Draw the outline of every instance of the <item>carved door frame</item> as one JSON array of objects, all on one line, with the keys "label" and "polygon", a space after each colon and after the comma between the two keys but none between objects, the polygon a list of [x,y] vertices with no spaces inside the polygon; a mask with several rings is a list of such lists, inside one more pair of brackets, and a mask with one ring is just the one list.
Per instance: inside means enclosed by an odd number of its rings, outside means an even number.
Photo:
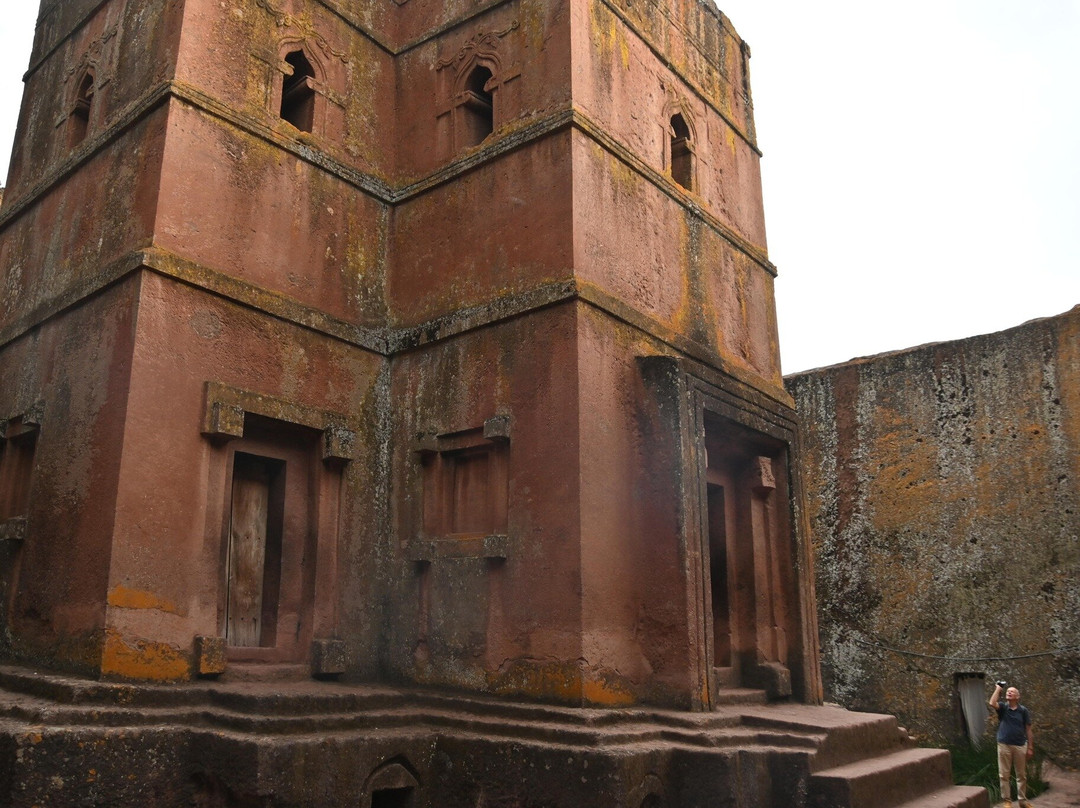
[{"label": "carved door frame", "polygon": [[[235,459],[238,453],[278,467],[284,476],[279,518],[284,520],[274,562],[281,565],[276,599],[275,636],[262,638],[258,645],[225,645],[229,661],[277,663],[310,661],[315,642],[334,638],[338,631],[338,554],[341,502],[344,468],[356,452],[357,434],[344,416],[214,382],[206,382],[202,433],[211,443],[207,490],[206,547],[216,547],[215,562],[218,596],[215,630],[205,632],[226,640],[227,629],[229,557]],[[303,496],[288,491],[288,479],[303,481]],[[276,623],[284,613],[287,619],[280,627]]]},{"label": "carved door frame", "polygon": [[783,521],[785,561],[789,566],[784,581],[788,628],[787,683],[782,670],[764,670],[747,677],[739,671],[740,684],[764,688],[779,697],[787,693],[808,704],[822,701],[812,556],[800,501],[801,491],[797,470],[792,460],[797,450],[796,413],[788,406],[735,379],[686,360],[657,360],[677,367],[677,394],[681,402],[679,424],[684,479],[682,488],[683,546],[686,568],[688,624],[696,668],[692,673],[692,705],[697,709],[711,710],[717,702],[718,673],[714,670],[714,651],[708,515],[708,461],[705,446],[706,429],[719,425],[745,437],[771,457],[779,492],[786,502],[776,502],[776,513]]}]

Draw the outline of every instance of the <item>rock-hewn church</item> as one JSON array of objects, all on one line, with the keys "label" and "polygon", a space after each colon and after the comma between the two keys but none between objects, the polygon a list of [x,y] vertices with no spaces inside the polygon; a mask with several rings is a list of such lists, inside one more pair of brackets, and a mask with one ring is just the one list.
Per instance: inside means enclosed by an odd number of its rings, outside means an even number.
[{"label": "rock-hewn church", "polygon": [[803,525],[792,400],[782,386],[745,44],[722,14],[702,0],[43,0],[0,225],[0,616],[5,630],[0,784],[10,805],[388,806],[881,806],[934,796],[940,805],[984,806],[983,793],[949,787],[947,754],[911,748],[894,719],[822,707],[811,556]]}]

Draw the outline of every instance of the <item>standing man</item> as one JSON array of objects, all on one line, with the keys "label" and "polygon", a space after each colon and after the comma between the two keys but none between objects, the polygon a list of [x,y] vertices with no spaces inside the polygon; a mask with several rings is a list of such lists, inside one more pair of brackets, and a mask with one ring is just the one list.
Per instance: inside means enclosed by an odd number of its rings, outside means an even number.
[{"label": "standing man", "polygon": [[999,778],[1004,808],[1012,808],[1010,782],[1010,769],[1015,769],[1017,784],[1017,794],[1020,808],[1031,808],[1026,796],[1026,762],[1034,753],[1032,722],[1029,710],[1020,703],[1020,691],[1015,687],[1008,687],[1005,693],[1005,701],[1000,701],[1001,692],[1006,683],[997,681],[995,689],[988,703],[989,707],[996,711],[999,721],[997,736]]}]

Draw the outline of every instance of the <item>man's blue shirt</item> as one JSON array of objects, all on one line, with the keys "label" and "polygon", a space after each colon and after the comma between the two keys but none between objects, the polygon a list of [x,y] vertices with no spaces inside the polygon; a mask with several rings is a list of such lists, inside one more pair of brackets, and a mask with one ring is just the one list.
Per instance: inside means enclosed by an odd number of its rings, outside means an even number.
[{"label": "man's blue shirt", "polygon": [[1027,736],[1026,729],[1031,723],[1030,712],[1022,705],[1018,705],[1015,710],[1009,708],[1008,702],[1003,701],[998,704],[997,712],[999,723],[997,738],[997,742],[1009,745],[1021,746],[1027,744]]}]

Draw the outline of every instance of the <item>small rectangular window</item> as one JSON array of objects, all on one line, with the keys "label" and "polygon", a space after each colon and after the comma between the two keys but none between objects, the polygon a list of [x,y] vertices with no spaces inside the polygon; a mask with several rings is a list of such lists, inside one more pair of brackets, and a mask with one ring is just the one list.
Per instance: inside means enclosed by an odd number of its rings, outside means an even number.
[{"label": "small rectangular window", "polygon": [[0,442],[0,521],[26,515],[29,509],[30,499],[30,487],[34,465],[34,460],[38,431],[34,428],[23,431]]},{"label": "small rectangular window", "polygon": [[505,534],[507,527],[508,485],[507,476],[507,442],[503,440],[487,440],[481,428],[440,436],[440,450],[425,452],[421,459],[423,470],[423,515],[424,532],[431,538],[468,538]]},{"label": "small rectangular window", "polygon": [[692,190],[693,168],[693,156],[691,146],[691,133],[685,120],[681,114],[676,114],[671,118],[670,165],[672,179],[679,185],[688,190]]},{"label": "small rectangular window", "polygon": [[477,65],[467,77],[462,108],[464,113],[463,122],[466,130],[465,139],[468,146],[478,145],[492,133],[494,126],[494,105],[492,93],[485,88],[492,77],[491,71],[482,65]]}]

